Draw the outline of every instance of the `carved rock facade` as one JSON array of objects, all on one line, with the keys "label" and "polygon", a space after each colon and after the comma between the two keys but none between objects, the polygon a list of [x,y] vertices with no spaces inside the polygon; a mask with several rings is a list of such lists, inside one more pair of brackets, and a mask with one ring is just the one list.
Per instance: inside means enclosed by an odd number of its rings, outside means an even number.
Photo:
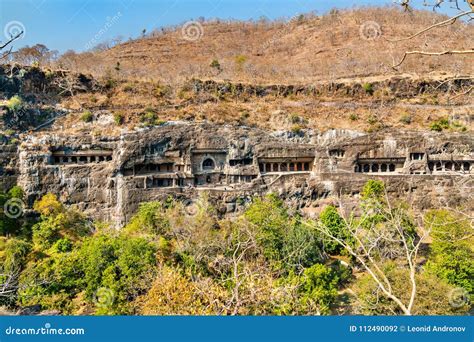
[{"label": "carved rock facade", "polygon": [[239,126],[223,126],[208,124],[169,123],[163,126],[140,131],[124,132],[118,137],[73,136],[41,133],[24,137],[10,164],[14,164],[10,173],[26,191],[29,206],[41,196],[49,192],[56,193],[66,204],[73,204],[93,217],[122,224],[128,221],[141,202],[166,199],[169,195],[190,202],[202,192],[207,192],[222,214],[230,214],[244,208],[252,196],[276,192],[293,207],[309,215],[317,213],[324,203],[335,202],[336,196],[348,202],[355,201],[364,183],[369,179],[381,179],[386,182],[388,191],[411,203],[415,209],[425,209],[442,205],[469,205],[474,175],[474,136],[467,134],[418,133],[413,132],[395,133],[386,132],[367,135],[346,131],[331,131],[323,135],[308,131],[301,135],[282,132],[270,134],[259,129]]}]

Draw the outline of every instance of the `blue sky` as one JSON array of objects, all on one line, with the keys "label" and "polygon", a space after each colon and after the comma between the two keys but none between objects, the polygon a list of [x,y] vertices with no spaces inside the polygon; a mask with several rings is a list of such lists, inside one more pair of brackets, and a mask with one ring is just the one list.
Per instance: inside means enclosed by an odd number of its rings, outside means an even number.
[{"label": "blue sky", "polygon": [[263,16],[273,19],[284,17],[291,17],[297,14],[315,11],[320,14],[324,13],[333,7],[345,8],[367,5],[389,5],[393,1],[373,0],[334,0],[330,1],[316,0],[154,0],[0,0],[0,40],[4,41],[6,34],[24,26],[26,33],[24,37],[15,43],[15,47],[42,43],[53,49],[63,52],[68,49],[83,51],[87,45],[95,37],[102,41],[121,35],[126,39],[139,36],[143,29],[150,31],[155,28],[177,24],[200,17],[210,18],[257,19]]}]

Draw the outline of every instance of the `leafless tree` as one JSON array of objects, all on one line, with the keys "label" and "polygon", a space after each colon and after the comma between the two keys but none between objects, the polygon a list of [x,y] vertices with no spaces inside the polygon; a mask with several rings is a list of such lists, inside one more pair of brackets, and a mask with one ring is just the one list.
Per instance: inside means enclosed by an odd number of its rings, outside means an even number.
[{"label": "leafless tree", "polygon": [[[474,19],[474,0],[437,0],[432,4],[425,3],[426,6],[431,6],[435,10],[443,6],[447,6],[447,3],[453,4],[458,13],[446,20],[444,20],[429,26],[409,36],[394,40],[388,40],[391,42],[397,42],[410,40],[434,29],[451,25],[461,19],[468,18],[468,20]],[[408,57],[412,55],[437,56],[450,55],[465,55],[474,54],[474,47],[469,49],[451,49],[440,51],[426,51],[418,50],[406,51],[400,61],[394,64],[392,68],[396,68],[403,64]],[[408,11],[411,9],[411,0],[403,0],[398,3]]]},{"label": "leafless tree", "polygon": [[[417,287],[416,278],[418,257],[421,247],[426,240],[431,230],[428,225],[419,224],[417,228],[417,236],[411,236],[407,224],[407,214],[405,210],[391,205],[387,194],[385,194],[385,205],[375,205],[365,209],[361,217],[356,218],[353,214],[345,215],[344,203],[340,201],[341,212],[347,237],[343,238],[337,235],[326,225],[322,221],[307,222],[323,235],[341,245],[371,277],[385,296],[394,302],[405,315],[411,315],[416,301]],[[410,283],[406,285],[410,295],[408,301],[402,299],[394,290],[394,286],[384,270],[384,263],[393,259],[402,260],[409,274]],[[371,222],[371,218],[375,215],[380,216],[382,222]]]},{"label": "leafless tree", "polygon": [[14,297],[18,289],[18,279],[20,274],[20,270],[18,269],[14,269],[9,271],[5,270],[3,271],[5,272],[0,273],[0,298],[9,298]]},{"label": "leafless tree", "polygon": [[[16,40],[20,38],[23,33],[23,31],[21,31],[12,37],[0,46],[0,52],[7,47]],[[10,47],[10,49],[0,55],[0,60],[4,59],[5,58],[10,55],[11,51],[12,51],[12,47]]]}]

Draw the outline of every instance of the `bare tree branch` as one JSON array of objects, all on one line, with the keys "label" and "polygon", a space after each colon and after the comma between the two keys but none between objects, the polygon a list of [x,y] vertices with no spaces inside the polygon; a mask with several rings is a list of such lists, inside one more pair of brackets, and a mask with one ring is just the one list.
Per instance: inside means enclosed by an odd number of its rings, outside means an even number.
[{"label": "bare tree branch", "polygon": [[444,21],[437,23],[426,28],[410,36],[403,38],[393,40],[387,39],[387,41],[392,42],[399,42],[403,41],[410,40],[426,32],[438,27],[441,27],[453,24],[460,18],[471,14],[474,14],[474,10],[470,10],[459,14]]},{"label": "bare tree branch", "polygon": [[5,44],[1,45],[0,46],[0,50],[4,49],[6,47],[21,36],[23,33],[23,31],[20,32],[16,35],[9,39]]},{"label": "bare tree branch", "polygon": [[[390,42],[398,42],[410,40],[427,32],[433,29],[443,27],[454,24],[459,19],[468,16],[472,21],[472,16],[474,13],[474,0],[462,0],[468,6],[469,10],[462,11],[459,2],[461,0],[450,0],[449,3],[455,3],[456,9],[461,12],[450,18],[429,26],[414,34],[407,37],[393,40],[386,39]],[[469,49],[467,50],[447,50],[439,52],[416,51],[406,51],[399,63],[393,65],[392,68],[396,68],[403,64],[408,55],[442,56],[443,55],[461,55],[474,53],[474,49]],[[430,5],[425,3],[425,6],[432,6],[434,11],[435,10],[445,4],[445,0],[437,0],[434,4]],[[399,3],[406,10],[410,10],[410,0],[404,0]]]},{"label": "bare tree branch", "polygon": [[392,66],[392,68],[396,68],[400,66],[406,59],[409,55],[419,55],[432,56],[453,55],[474,54],[474,49],[470,49],[472,50],[448,50],[440,52],[436,52],[416,51],[418,50],[412,51],[407,51],[402,58],[398,63]]}]

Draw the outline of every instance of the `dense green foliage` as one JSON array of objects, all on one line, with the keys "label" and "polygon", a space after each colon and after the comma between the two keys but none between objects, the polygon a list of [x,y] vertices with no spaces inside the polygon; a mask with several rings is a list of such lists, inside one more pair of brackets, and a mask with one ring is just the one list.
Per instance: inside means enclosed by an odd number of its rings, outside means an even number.
[{"label": "dense green foliage", "polygon": [[432,240],[430,258],[426,266],[427,270],[435,275],[451,284],[464,289],[474,297],[474,237],[472,233],[472,227],[468,219],[445,210],[437,210],[428,213],[425,219],[429,225],[433,227],[432,232]]},{"label": "dense green foliage", "polygon": [[[420,273],[416,275],[417,285],[417,295],[412,314],[417,315],[436,315],[465,314],[469,308],[467,303],[462,303],[459,307],[451,305],[448,295],[454,289],[445,282],[434,276],[427,273]],[[381,293],[380,289],[374,281],[369,275],[365,275],[360,280],[355,283],[354,290],[357,296],[357,300],[354,304],[355,313],[370,315],[401,315],[403,314],[396,304]],[[409,275],[406,269],[401,268],[392,261],[384,265],[384,271],[391,283],[394,284],[393,292],[403,300],[407,301],[411,292],[406,289],[409,282]]]},{"label": "dense green foliage", "polygon": [[[24,221],[15,216],[20,216],[22,209],[23,211],[24,194],[23,190],[19,186],[14,186],[6,193],[0,192],[0,236],[28,234],[28,227],[26,226]],[[12,205],[9,209],[5,207],[8,203],[12,203]],[[12,213],[16,215],[13,216],[8,214],[6,211],[10,211]]]},{"label": "dense green foliage", "polygon": [[[339,214],[334,206],[327,206],[320,215],[320,220],[322,224],[326,226],[331,234],[342,241],[348,240],[347,232],[345,232],[345,223],[343,219]],[[336,254],[342,252],[342,245],[337,242],[333,239],[331,239],[326,236],[324,238],[325,251],[331,254]]]},{"label": "dense green foliage", "polygon": [[[403,301],[408,300],[409,273],[404,260],[404,243],[411,250],[419,240],[417,226],[408,208],[403,204],[387,207],[384,183],[370,180],[363,188],[358,216],[343,217],[334,205],[323,207],[317,221],[308,220],[290,212],[282,200],[273,194],[253,199],[239,216],[231,219],[221,218],[205,194],[193,203],[183,203],[172,198],[162,202],[143,203],[127,225],[118,231],[103,224],[90,222],[83,214],[60,203],[55,195],[47,194],[33,205],[37,218],[12,220],[4,215],[0,216],[0,280],[3,284],[9,274],[13,278],[11,293],[0,295],[0,304],[7,307],[40,306],[42,310],[55,310],[64,314],[190,314],[303,315],[346,313],[379,314],[401,314],[400,307],[383,293],[355,255],[367,245],[373,246],[371,253],[393,287],[393,293]],[[424,268],[419,267],[415,275],[418,285],[413,314],[464,314],[469,308],[467,302],[457,306],[450,305],[447,295],[458,286],[473,294],[474,263],[470,223],[447,211],[430,211],[425,218],[425,226],[432,226],[430,249],[422,257],[428,259]],[[16,186],[6,194],[0,194],[0,205],[12,198],[23,199],[24,193]]]}]

